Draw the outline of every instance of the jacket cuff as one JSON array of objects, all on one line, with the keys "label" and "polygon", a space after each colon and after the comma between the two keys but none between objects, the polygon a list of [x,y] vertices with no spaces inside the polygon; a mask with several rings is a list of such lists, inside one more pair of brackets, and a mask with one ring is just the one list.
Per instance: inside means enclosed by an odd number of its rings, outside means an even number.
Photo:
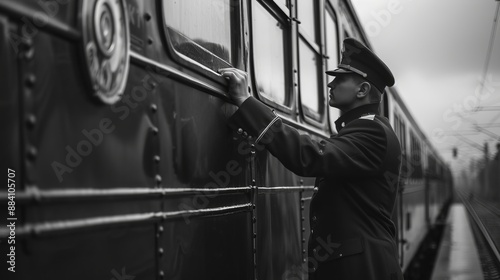
[{"label": "jacket cuff", "polygon": [[274,112],[262,103],[253,97],[250,97],[242,103],[238,110],[229,118],[228,124],[233,130],[237,130],[241,128],[242,130],[247,132],[250,136],[256,137],[256,143],[258,143],[268,130],[279,118]]}]

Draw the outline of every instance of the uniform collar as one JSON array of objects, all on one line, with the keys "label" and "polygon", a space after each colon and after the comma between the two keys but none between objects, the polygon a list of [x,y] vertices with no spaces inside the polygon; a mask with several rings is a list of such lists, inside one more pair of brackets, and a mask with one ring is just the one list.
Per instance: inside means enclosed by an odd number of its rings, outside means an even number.
[{"label": "uniform collar", "polygon": [[365,115],[369,115],[371,114],[378,115],[379,113],[379,104],[368,104],[366,105],[360,106],[353,109],[345,113],[341,116],[335,121],[335,125],[338,132],[345,126],[352,121],[361,117]]}]

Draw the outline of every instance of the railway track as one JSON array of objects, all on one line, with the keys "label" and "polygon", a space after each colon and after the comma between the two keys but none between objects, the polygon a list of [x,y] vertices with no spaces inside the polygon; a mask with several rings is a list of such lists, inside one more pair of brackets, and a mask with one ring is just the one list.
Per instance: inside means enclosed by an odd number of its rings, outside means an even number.
[{"label": "railway track", "polygon": [[483,271],[484,279],[500,279],[500,209],[493,203],[480,200],[465,192],[457,191],[457,192],[469,213],[472,222],[472,229],[474,233],[479,255],[480,257]]}]

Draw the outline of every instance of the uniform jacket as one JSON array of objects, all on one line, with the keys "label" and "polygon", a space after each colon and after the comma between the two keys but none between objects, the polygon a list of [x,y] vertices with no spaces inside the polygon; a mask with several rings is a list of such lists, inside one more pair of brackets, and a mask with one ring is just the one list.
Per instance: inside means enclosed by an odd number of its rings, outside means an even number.
[{"label": "uniform jacket", "polygon": [[338,134],[329,139],[314,141],[307,135],[302,135],[296,130],[282,123],[281,119],[268,108],[251,96],[240,107],[228,122],[233,129],[241,129],[256,138],[256,143],[262,144],[291,171],[301,176],[317,177],[315,190],[310,207],[310,237],[308,245],[308,267],[309,279],[384,280],[403,279],[398,262],[395,234],[395,227],[391,219],[397,193],[401,151],[399,142],[387,119],[378,115],[378,104],[360,106],[342,115],[336,122]]}]

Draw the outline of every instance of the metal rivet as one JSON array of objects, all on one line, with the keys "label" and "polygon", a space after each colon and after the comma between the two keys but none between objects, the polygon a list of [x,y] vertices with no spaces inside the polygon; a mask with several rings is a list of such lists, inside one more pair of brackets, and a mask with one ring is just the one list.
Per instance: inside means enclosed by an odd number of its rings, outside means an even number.
[{"label": "metal rivet", "polygon": [[146,21],[150,21],[151,19],[151,14],[147,13],[144,14],[144,18]]},{"label": "metal rivet", "polygon": [[156,155],[155,155],[153,159],[155,163],[159,163],[160,161],[160,156]]},{"label": "metal rivet", "polygon": [[159,232],[163,232],[164,230],[163,226],[159,226],[158,229]]},{"label": "metal rivet", "polygon": [[238,128],[237,132],[238,134],[242,134],[243,133],[243,129],[242,128]]},{"label": "metal rivet", "polygon": [[344,255],[341,253],[338,255],[341,257]]},{"label": "metal rivet", "polygon": [[24,58],[27,60],[31,60],[34,56],[35,50],[34,48],[30,46],[29,48],[28,46],[24,53]]},{"label": "metal rivet", "polygon": [[29,114],[27,117],[26,121],[28,126],[28,127],[33,128],[35,126],[36,122],[36,118],[33,114]]},{"label": "metal rivet", "polygon": [[253,217],[252,220],[253,223],[256,223],[257,222],[257,218]]},{"label": "metal rivet", "polygon": [[159,131],[157,127],[152,127],[152,133],[155,135],[157,135]]},{"label": "metal rivet", "polygon": [[32,87],[33,87],[36,81],[36,76],[34,74],[30,73],[26,78],[26,81],[25,82],[27,86]]},{"label": "metal rivet", "polygon": [[162,255],[163,255],[164,251],[163,248],[159,248],[158,251],[159,254]]},{"label": "metal rivet", "polygon": [[162,278],[164,278],[164,274],[163,270],[160,270],[159,272],[159,276]]},{"label": "metal rivet", "polygon": [[159,174],[155,176],[155,179],[158,184],[162,182],[162,179],[161,174],[160,176]]},{"label": "metal rivet", "polygon": [[155,104],[151,104],[150,109],[151,107],[151,111],[154,113],[157,112],[157,105]]},{"label": "metal rivet", "polygon": [[37,153],[37,149],[35,147],[31,146],[28,149],[27,153],[28,159],[32,160],[36,159]]}]

